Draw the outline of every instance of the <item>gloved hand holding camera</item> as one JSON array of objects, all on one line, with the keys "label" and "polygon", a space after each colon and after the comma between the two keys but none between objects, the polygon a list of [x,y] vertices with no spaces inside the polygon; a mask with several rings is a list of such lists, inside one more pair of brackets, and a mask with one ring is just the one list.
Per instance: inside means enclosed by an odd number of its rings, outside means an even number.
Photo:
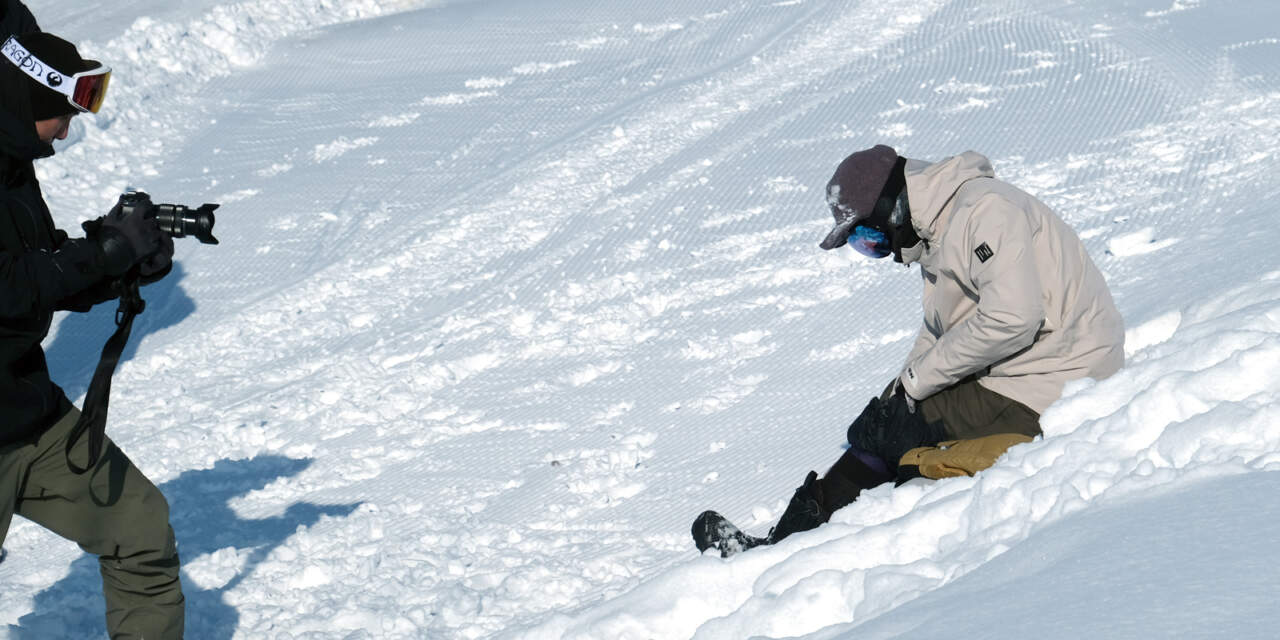
[{"label": "gloved hand holding camera", "polygon": [[153,204],[148,194],[131,190],[122,195],[107,216],[83,224],[88,237],[96,241],[103,251],[105,272],[112,277],[123,276],[136,266],[142,284],[148,284],[164,277],[171,269],[174,250],[173,238],[193,236],[205,244],[218,244],[212,233],[215,222],[213,211],[218,208],[218,204],[206,204],[196,209],[174,204]]},{"label": "gloved hand holding camera", "polygon": [[97,221],[96,238],[91,230],[89,236],[96,239],[103,252],[105,272],[112,276],[122,276],[136,265],[144,277],[156,274],[170,267],[174,249],[172,239],[162,231],[155,217],[155,209],[148,201],[145,206],[124,207],[122,198],[107,215]]}]

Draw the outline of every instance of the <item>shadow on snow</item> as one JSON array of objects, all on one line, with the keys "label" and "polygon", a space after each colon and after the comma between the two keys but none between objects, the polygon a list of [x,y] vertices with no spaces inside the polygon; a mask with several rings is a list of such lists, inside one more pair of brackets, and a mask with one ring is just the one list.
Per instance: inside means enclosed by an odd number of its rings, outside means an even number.
[{"label": "shadow on snow", "polygon": [[[112,300],[97,305],[86,313],[72,313],[63,318],[53,340],[45,349],[51,376],[73,402],[86,392],[104,345],[116,328],[115,315],[119,303]],[[196,308],[194,301],[179,286],[186,274],[180,263],[175,262],[171,273],[161,281],[142,288],[141,293],[146,305],[144,312],[136,317],[130,338],[121,356],[120,363],[128,362],[136,355],[138,346],[146,335],[176,325],[193,313]]]},{"label": "shadow on snow", "polygon": [[[239,585],[273,551],[301,528],[311,526],[325,517],[343,518],[358,508],[359,504],[325,505],[298,502],[288,506],[283,515],[260,519],[243,519],[232,510],[228,501],[263,487],[278,479],[294,476],[311,466],[312,460],[267,455],[248,460],[222,460],[211,469],[190,471],[160,486],[171,506],[171,521],[177,536],[181,556],[185,563],[220,549],[252,550],[235,577],[219,588],[201,590],[184,574],[183,587],[187,602],[187,636],[213,640],[230,640],[239,624],[239,613],[224,601],[223,594]],[[90,630],[89,637],[102,635],[104,608],[97,558],[86,554],[73,562],[69,575],[36,596],[33,611],[20,619],[17,627],[8,628],[12,640],[80,637]]]}]

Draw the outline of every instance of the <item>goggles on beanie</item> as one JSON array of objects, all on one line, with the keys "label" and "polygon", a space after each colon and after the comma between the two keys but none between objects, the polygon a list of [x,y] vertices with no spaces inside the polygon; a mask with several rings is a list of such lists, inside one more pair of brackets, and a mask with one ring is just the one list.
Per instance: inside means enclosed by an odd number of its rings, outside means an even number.
[{"label": "goggles on beanie", "polygon": [[891,244],[886,234],[879,230],[865,224],[857,224],[852,229],[847,239],[847,244],[859,253],[865,256],[876,259],[883,258],[891,254],[892,250]]},{"label": "goggles on beanie", "polygon": [[79,111],[97,113],[104,101],[111,74],[110,68],[100,64],[97,68],[78,72],[68,76],[55,69],[32,54],[18,42],[16,37],[10,36],[0,49],[4,57],[41,85],[51,90],[66,96],[68,103]]}]

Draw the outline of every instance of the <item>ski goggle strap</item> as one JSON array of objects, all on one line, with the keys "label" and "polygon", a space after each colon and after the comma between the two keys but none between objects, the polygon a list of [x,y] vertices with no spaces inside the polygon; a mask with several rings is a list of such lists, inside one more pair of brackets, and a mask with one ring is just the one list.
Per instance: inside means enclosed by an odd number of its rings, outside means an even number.
[{"label": "ski goggle strap", "polygon": [[859,253],[865,256],[877,259],[886,257],[892,253],[891,243],[885,233],[866,225],[859,224],[854,226],[847,239],[847,244]]},{"label": "ski goggle strap", "polygon": [[33,55],[21,45],[15,37],[11,36],[5,42],[0,50],[5,58],[37,82],[46,87],[67,97],[68,102],[79,111],[97,113],[104,101],[111,74],[110,68],[100,64],[97,68],[76,73],[68,77]]}]

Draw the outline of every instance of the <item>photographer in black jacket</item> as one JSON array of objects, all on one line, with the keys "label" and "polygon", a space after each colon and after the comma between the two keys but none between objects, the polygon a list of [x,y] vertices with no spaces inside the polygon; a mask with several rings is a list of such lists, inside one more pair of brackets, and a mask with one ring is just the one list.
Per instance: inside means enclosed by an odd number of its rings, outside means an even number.
[{"label": "photographer in black jacket", "polygon": [[[86,225],[90,237],[73,239],[55,226],[36,179],[33,161],[53,155],[52,141],[65,138],[71,121],[78,113],[98,111],[111,74],[102,64],[81,58],[73,45],[52,35],[30,31],[11,37],[10,29],[36,29],[32,16],[17,0],[0,0],[0,139],[0,543],[15,512],[77,543],[87,552],[99,556],[106,604],[106,622],[111,638],[158,640],[183,637],[184,609],[175,539],[168,521],[168,505],[159,491],[109,439],[96,460],[90,455],[88,439],[71,437],[80,414],[50,377],[41,345],[56,310],[87,311],[92,305],[120,295],[122,276],[140,276],[144,284],[164,277],[170,271],[173,242],[142,209],[135,214],[106,216]],[[68,462],[90,460],[87,473],[77,473]]]}]

